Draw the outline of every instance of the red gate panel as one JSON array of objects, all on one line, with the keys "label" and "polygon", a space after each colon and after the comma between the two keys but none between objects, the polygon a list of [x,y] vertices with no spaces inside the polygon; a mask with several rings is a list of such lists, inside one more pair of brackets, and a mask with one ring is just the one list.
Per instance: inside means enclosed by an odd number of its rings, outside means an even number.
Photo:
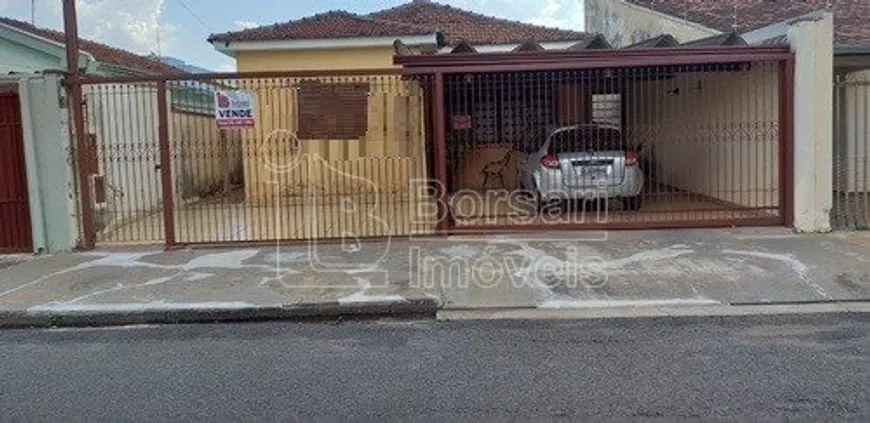
[{"label": "red gate panel", "polygon": [[32,252],[32,241],[26,170],[19,98],[17,92],[11,91],[0,92],[0,253],[25,252]]}]

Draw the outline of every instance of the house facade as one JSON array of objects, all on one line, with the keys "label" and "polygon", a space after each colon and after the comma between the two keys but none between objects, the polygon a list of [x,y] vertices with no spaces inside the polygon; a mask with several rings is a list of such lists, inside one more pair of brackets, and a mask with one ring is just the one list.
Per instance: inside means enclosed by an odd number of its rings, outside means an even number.
[{"label": "house facade", "polygon": [[830,111],[832,134],[829,163],[819,169],[830,167],[832,176],[826,188],[832,192],[830,202],[822,202],[830,215],[831,224],[836,228],[870,228],[870,174],[866,171],[870,154],[870,136],[866,130],[870,117],[870,108],[860,100],[870,94],[870,28],[865,23],[870,14],[870,2],[811,0],[798,2],[685,0],[668,1],[646,0],[585,0],[586,30],[600,33],[614,45],[623,45],[670,33],[681,42],[728,33],[739,34],[750,45],[789,44],[789,29],[802,22],[822,20],[826,12],[832,14],[833,22],[831,57],[832,70],[830,79],[814,80],[813,84],[832,88]]},{"label": "house facade", "polygon": [[[652,226],[719,224],[736,219],[745,222],[790,223],[788,164],[783,162],[791,138],[784,126],[791,112],[783,108],[789,93],[782,90],[790,72],[782,63],[788,49],[746,50],[747,57],[757,61],[746,65],[725,57],[725,66],[699,66],[690,53],[703,50],[714,56],[738,51],[718,47],[747,45],[743,38],[696,25],[650,43],[641,35],[618,42],[598,34],[536,26],[478,14],[430,1],[414,0],[400,6],[364,15],[329,12],[294,21],[211,36],[208,41],[218,50],[236,59],[238,70],[255,79],[253,72],[307,72],[311,76],[282,77],[272,73],[247,84],[256,94],[259,113],[257,128],[245,136],[246,146],[270,145],[279,148],[246,157],[246,199],[253,201],[281,196],[275,185],[284,187],[311,177],[312,171],[286,172],[277,179],[274,169],[263,165],[264,160],[310,153],[341,169],[353,168],[355,163],[383,163],[384,158],[408,159],[412,173],[444,182],[454,225],[502,222],[510,212],[501,200],[481,200],[479,196],[495,195],[498,189],[518,193],[523,161],[542,130],[550,127],[607,123],[646,142],[647,167],[656,171],[658,180],[647,188],[650,205],[638,216],[624,212],[602,226]],[[441,84],[434,79],[440,72],[413,69],[417,59],[445,63]],[[354,78],[365,85],[358,91],[368,91],[365,101],[336,88]],[[564,71],[535,70],[533,55],[552,66],[566,66]],[[488,72],[497,56],[512,71]],[[316,86],[319,100],[314,103],[310,88],[314,80],[330,87]],[[268,137],[279,132],[293,140],[275,142]],[[381,169],[377,173],[391,173],[406,181],[408,173]],[[686,53],[672,49],[653,50],[662,47],[686,47]],[[330,190],[327,182],[317,181],[319,190]],[[384,80],[395,88],[376,89]],[[613,68],[600,71],[603,62],[613,63]],[[588,50],[583,62],[573,55]],[[625,51],[600,51],[613,49],[614,41]],[[437,128],[446,122],[443,135]]]}]

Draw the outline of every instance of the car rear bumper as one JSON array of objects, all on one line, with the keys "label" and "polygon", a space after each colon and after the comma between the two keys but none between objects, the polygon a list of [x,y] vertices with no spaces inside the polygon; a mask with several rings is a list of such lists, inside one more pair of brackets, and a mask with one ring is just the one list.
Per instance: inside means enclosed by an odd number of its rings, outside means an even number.
[{"label": "car rear bumper", "polygon": [[642,173],[636,170],[626,172],[624,180],[619,185],[605,186],[593,186],[575,187],[565,186],[562,182],[562,178],[542,178],[540,174],[535,174],[535,179],[540,197],[545,200],[562,199],[585,199],[634,197],[640,195],[643,187],[644,179]]}]

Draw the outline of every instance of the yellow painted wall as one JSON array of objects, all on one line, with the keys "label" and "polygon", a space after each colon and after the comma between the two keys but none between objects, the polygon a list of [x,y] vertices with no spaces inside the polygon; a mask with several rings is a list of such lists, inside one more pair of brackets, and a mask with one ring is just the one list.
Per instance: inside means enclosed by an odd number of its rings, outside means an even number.
[{"label": "yellow painted wall", "polygon": [[301,81],[297,78],[278,78],[240,81],[242,88],[252,91],[255,97],[256,127],[243,131],[243,145],[246,199],[253,202],[260,202],[277,197],[296,197],[306,195],[345,195],[383,193],[406,193],[415,192],[408,180],[425,178],[424,115],[422,90],[416,82],[402,80],[399,76],[317,78],[327,82],[368,82],[370,86],[368,105],[368,128],[364,136],[356,139],[295,139],[298,124],[296,114],[297,94],[294,87]]},{"label": "yellow painted wall", "polygon": [[775,65],[753,63],[751,70],[739,72],[719,72],[682,74],[670,80],[641,83],[628,93],[628,128],[637,140],[649,143],[654,147],[659,165],[660,182],[676,188],[748,207],[772,207],[779,204],[779,178],[778,75]]},{"label": "yellow painted wall", "polygon": [[[242,131],[242,150],[244,166],[245,196],[248,204],[267,208],[285,204],[310,203],[338,203],[349,200],[355,204],[391,204],[383,218],[394,229],[406,226],[398,222],[419,221],[418,210],[421,204],[433,201],[424,194],[423,182],[427,177],[426,172],[424,96],[420,86],[397,75],[373,75],[350,77],[333,76],[313,78],[321,82],[368,82],[370,86],[367,115],[368,123],[365,135],[357,139],[296,139],[297,123],[297,94],[294,86],[303,80],[299,78],[265,78],[240,81],[240,88],[252,91],[255,96],[256,127]],[[331,71],[397,68],[393,64],[393,48],[372,48],[293,51],[241,52],[236,55],[238,72],[324,70]],[[359,218],[329,218],[318,216],[331,222],[353,221],[348,225],[340,224],[331,231],[349,231],[358,235],[385,235],[379,231],[361,224]],[[413,232],[431,232],[435,221],[420,222]],[[267,228],[270,237],[281,238],[285,236]],[[302,226],[309,230],[317,230],[317,225],[310,222]],[[325,237],[311,233],[307,237]]]},{"label": "yellow painted wall", "polygon": [[288,71],[313,70],[383,69],[393,68],[393,47],[379,47],[375,48],[335,49],[286,51],[254,51],[238,52],[236,57],[237,67],[239,72],[256,71]]}]

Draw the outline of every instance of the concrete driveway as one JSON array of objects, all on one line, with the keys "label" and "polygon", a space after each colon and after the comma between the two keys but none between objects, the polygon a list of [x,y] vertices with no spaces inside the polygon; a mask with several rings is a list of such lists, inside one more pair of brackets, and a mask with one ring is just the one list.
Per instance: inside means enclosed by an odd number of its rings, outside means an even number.
[{"label": "concrete driveway", "polygon": [[833,235],[800,235],[784,229],[690,230],[557,233],[502,237],[448,239],[422,255],[415,276],[425,286],[438,291],[446,308],[521,307],[546,308],[574,308],[657,305],[698,305],[792,303],[870,300],[870,237],[865,233]]},{"label": "concrete driveway", "polygon": [[104,312],[120,313],[209,311],[222,313],[243,310],[250,316],[264,310],[274,314],[289,307],[303,308],[361,306],[392,311],[391,305],[399,305],[406,311],[420,305],[426,310],[539,309],[619,310],[658,307],[670,308],[743,305],[870,302],[870,234],[797,235],[783,229],[742,229],[738,230],[685,230],[594,232],[590,231],[418,239],[398,238],[388,242],[336,243],[213,250],[124,249],[38,257],[0,270],[0,312],[50,314]]}]

